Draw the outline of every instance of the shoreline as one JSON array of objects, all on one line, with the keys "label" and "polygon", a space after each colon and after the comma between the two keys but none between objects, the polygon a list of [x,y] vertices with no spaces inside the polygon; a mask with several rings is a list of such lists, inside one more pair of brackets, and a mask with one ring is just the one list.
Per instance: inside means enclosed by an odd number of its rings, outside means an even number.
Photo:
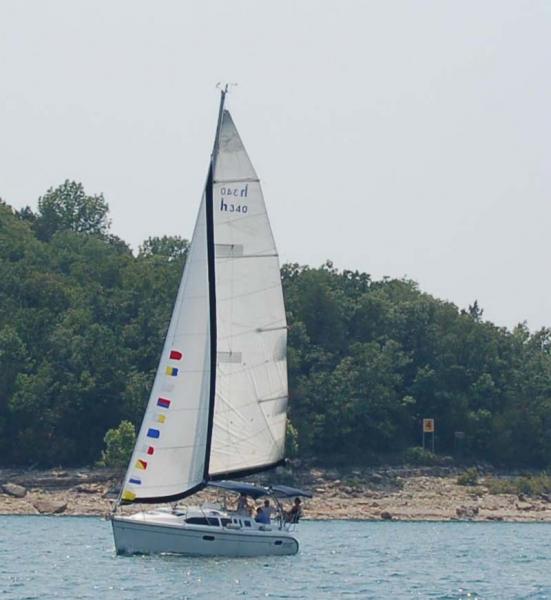
[{"label": "shoreline", "polygon": [[[257,481],[264,484],[286,482],[311,492],[315,497],[304,500],[304,518],[315,520],[353,520],[378,521],[382,520],[413,521],[551,522],[551,496],[544,494],[528,497],[521,493],[492,493],[486,484],[491,480],[506,480],[514,478],[513,474],[481,474],[476,485],[459,485],[456,478],[465,470],[454,467],[376,467],[341,470],[317,468],[281,469],[269,475],[258,476]],[[53,469],[40,471],[0,470],[0,515],[21,515],[60,514],[72,516],[107,516],[117,495],[122,472],[112,469]],[[205,490],[181,502],[188,505],[215,500],[215,490]],[[136,505],[122,509],[132,512],[152,507]]]}]

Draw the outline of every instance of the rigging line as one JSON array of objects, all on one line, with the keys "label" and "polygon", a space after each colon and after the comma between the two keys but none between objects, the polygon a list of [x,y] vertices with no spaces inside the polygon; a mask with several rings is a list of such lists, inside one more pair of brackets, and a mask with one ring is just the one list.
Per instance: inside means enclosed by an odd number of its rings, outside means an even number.
[{"label": "rigging line", "polygon": [[256,450],[256,444],[252,440],[254,436],[245,436],[245,434],[239,434],[235,428],[228,427],[222,427],[220,424],[215,425],[228,434],[228,436],[232,438],[229,442],[219,443],[216,449],[217,453],[221,448],[233,448],[235,453],[235,445],[238,444],[242,445],[247,444],[252,448]]},{"label": "rigging line", "polygon": [[252,296],[258,294],[278,289],[281,284],[278,280],[278,283],[272,286],[267,287],[240,294],[239,295],[223,297],[219,298],[219,302],[224,302],[233,301],[233,300]]},{"label": "rigging line", "polygon": [[266,359],[261,362],[245,364],[241,369],[237,370],[233,370],[227,373],[221,372],[221,377],[228,377],[237,375],[245,373],[250,371],[255,370],[267,364],[277,364],[284,361],[277,361],[277,362],[267,359]]},{"label": "rigging line", "polygon": [[[265,427],[264,428],[258,429],[254,432],[246,439],[242,440],[250,444],[251,446],[256,447],[256,444],[252,441],[256,438],[262,436],[262,438],[271,443],[271,447],[277,447],[281,445],[282,440],[278,443],[275,439],[270,429]],[[226,443],[221,446],[221,448],[231,448],[231,443]],[[263,435],[267,430],[270,434],[270,436]],[[234,455],[235,453],[235,447],[234,450]]]},{"label": "rigging line", "polygon": [[[267,214],[266,210],[259,213],[250,213],[248,212],[244,214],[240,213],[238,216],[234,211],[233,216],[233,224],[240,224],[246,221],[253,219],[263,219],[264,221],[268,221]],[[273,235],[270,228],[270,233],[273,240]],[[231,227],[234,228],[236,227]]]},{"label": "rigging line", "polygon": [[248,422],[245,416],[240,413],[238,409],[231,404],[219,391],[217,394],[217,398],[222,401],[223,404],[232,411],[235,415],[241,419],[243,423],[247,423]]}]

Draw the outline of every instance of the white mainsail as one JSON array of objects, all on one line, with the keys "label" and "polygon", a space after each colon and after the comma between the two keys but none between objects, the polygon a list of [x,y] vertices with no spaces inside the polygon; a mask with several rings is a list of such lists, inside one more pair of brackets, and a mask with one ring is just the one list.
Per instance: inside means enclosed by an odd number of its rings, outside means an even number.
[{"label": "white mainsail", "polygon": [[229,113],[223,109],[223,92],[216,138],[208,177],[183,275],[149,402],[125,479],[121,499],[126,502],[160,502],[181,498],[203,487],[210,478],[241,474],[271,467],[283,458],[285,437],[287,396],[286,345],[286,323],[278,258],[259,182]]},{"label": "white mainsail", "polygon": [[258,177],[249,159],[229,112],[224,111],[220,128],[218,151],[215,165],[213,193],[217,323],[217,350],[216,391],[213,435],[209,466],[209,476],[236,474],[272,465],[283,458],[286,423],[287,389],[286,344],[286,323],[278,256],[270,226]]}]

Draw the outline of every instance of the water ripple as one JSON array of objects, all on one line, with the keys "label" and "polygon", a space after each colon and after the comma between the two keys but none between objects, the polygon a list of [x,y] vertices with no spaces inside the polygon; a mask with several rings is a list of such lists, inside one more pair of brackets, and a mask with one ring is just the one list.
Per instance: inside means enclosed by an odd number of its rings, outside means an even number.
[{"label": "water ripple", "polygon": [[305,522],[300,528],[301,552],[295,557],[267,557],[239,559],[209,558],[202,559],[171,556],[118,557],[114,555],[110,524],[97,518],[0,516],[0,600],[48,600],[52,599],[107,600],[166,600],[256,598],[317,600],[326,598],[475,600],[500,599],[551,600],[550,549],[551,524],[465,523],[327,522]]}]

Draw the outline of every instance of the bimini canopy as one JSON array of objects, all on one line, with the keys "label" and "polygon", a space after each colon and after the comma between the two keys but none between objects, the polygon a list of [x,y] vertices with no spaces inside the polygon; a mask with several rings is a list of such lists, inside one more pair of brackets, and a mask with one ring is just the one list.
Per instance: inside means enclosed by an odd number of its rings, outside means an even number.
[{"label": "bimini canopy", "polygon": [[213,487],[246,495],[256,499],[263,496],[270,495],[268,488],[244,482],[223,480],[221,481],[212,481],[208,483],[208,487]]},{"label": "bimini canopy", "polygon": [[278,498],[287,498],[301,496],[311,498],[311,494],[302,490],[288,486],[282,485],[277,485],[268,487],[260,486],[245,482],[240,482],[234,481],[225,480],[221,481],[212,481],[208,483],[209,486],[246,495],[256,499],[263,496],[274,496]]},{"label": "bimini canopy", "polygon": [[301,496],[309,498],[312,498],[312,494],[303,490],[284,485],[275,485],[270,488],[272,495],[278,498],[288,498],[292,497]]}]

